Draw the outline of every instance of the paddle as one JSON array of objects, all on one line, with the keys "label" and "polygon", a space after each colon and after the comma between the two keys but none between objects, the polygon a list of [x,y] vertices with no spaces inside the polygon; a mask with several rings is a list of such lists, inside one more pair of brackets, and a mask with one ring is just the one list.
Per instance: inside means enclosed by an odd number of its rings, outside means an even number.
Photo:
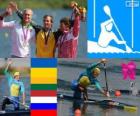
[{"label": "paddle", "polygon": [[90,100],[88,101],[84,101],[84,103],[91,104],[97,104],[104,108],[114,108],[114,107],[119,109],[123,109],[124,110],[134,112],[138,110],[137,106],[130,105],[123,103],[118,102],[110,100],[100,100],[102,101],[94,100]]},{"label": "paddle", "polygon": [[137,111],[138,107],[137,109],[137,106],[129,105],[130,104],[121,103],[116,101],[108,100],[99,100],[91,99],[85,100],[81,99],[77,99],[72,96],[60,94],[57,94],[57,98],[60,98],[62,100],[73,100],[71,101],[76,100],[78,100],[80,104],[80,101],[82,103],[89,104],[93,105],[92,104],[98,105],[104,108],[113,108],[114,107],[118,109],[121,109],[129,111]]},{"label": "paddle", "polygon": [[17,103],[25,107],[25,108],[29,109],[30,107],[27,105],[22,104],[22,103],[12,99],[13,98],[7,97],[9,96],[4,96],[4,98],[8,98],[8,99]]},{"label": "paddle", "polygon": [[104,62],[104,70],[105,76],[106,88],[107,92],[109,92],[108,86],[107,75],[106,70],[106,66]]},{"label": "paddle", "polygon": [[[117,26],[111,14],[111,13],[110,9],[108,5],[105,5],[104,7],[104,11],[110,18],[111,20],[112,18],[112,21],[116,29],[120,36],[123,42],[124,40],[124,39]],[[124,44],[126,48],[127,53],[128,52],[132,52],[132,50],[125,42]]]}]

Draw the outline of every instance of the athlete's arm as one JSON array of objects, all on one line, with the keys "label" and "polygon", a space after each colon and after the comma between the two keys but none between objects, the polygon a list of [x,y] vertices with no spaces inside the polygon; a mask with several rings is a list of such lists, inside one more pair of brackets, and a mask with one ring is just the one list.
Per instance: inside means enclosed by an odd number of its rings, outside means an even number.
[{"label": "athlete's arm", "polygon": [[110,25],[108,24],[113,23],[112,20],[113,19],[110,19],[106,21],[102,23],[101,22],[101,27],[104,27],[105,29],[105,26]]},{"label": "athlete's arm", "polygon": [[9,60],[7,63],[7,65],[5,69],[5,72],[7,72],[9,67],[12,63],[12,60]]},{"label": "athlete's arm", "polygon": [[0,28],[7,27],[12,27],[16,24],[15,23],[14,21],[7,22],[4,22],[4,18],[12,14],[12,10],[9,8],[7,8],[5,12],[0,15]]},{"label": "athlete's arm", "polygon": [[76,16],[74,21],[73,32],[73,36],[76,37],[79,35],[80,27],[80,17],[78,16]]},{"label": "athlete's arm", "polygon": [[87,69],[88,72],[92,72],[92,70],[102,63],[106,63],[108,61],[105,59],[101,59],[99,62],[91,64]]},{"label": "athlete's arm", "polygon": [[73,36],[76,37],[79,35],[80,27],[80,14],[78,8],[73,9],[76,10],[74,12],[76,13],[74,14],[75,16],[73,30]]},{"label": "athlete's arm", "polygon": [[57,45],[58,38],[63,34],[63,33],[59,28],[58,30],[53,32],[55,39]]},{"label": "athlete's arm", "polygon": [[12,62],[10,59],[7,63],[7,67],[6,65],[4,72],[5,76],[8,81],[8,83],[9,87],[13,79],[12,75],[8,72],[8,70],[9,66],[13,63]]},{"label": "athlete's arm", "polygon": [[100,85],[98,81],[96,81],[95,84],[97,88],[98,90],[99,88],[99,91],[103,94],[108,97],[110,97],[109,93],[104,90],[103,89]]}]

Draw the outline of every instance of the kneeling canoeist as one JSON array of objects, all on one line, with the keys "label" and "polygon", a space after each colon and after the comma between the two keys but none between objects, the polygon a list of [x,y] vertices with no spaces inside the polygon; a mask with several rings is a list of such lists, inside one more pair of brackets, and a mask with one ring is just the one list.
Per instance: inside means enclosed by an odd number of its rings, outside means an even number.
[{"label": "kneeling canoeist", "polygon": [[25,91],[24,87],[23,82],[20,81],[20,74],[19,72],[15,72],[13,77],[8,71],[9,66],[12,62],[13,61],[9,60],[6,67],[4,71],[4,73],[8,81],[8,83],[10,90],[10,97],[5,97],[5,99],[3,101],[2,106],[2,110],[4,111],[7,103],[8,104],[13,104],[14,106],[14,110],[19,110],[20,101],[19,98],[20,94],[22,94],[22,98],[23,100],[22,105],[25,105]]},{"label": "kneeling canoeist", "polygon": [[109,93],[103,90],[99,83],[99,81],[97,79],[98,75],[99,77],[100,71],[100,70],[97,66],[103,63],[104,65],[107,61],[106,59],[102,59],[101,61],[95,64],[93,64],[87,68],[85,72],[81,73],[78,79],[78,80],[72,82],[72,88],[74,91],[74,98],[77,99],[81,99],[82,94],[83,92],[83,97],[86,101],[88,99],[87,88],[89,85],[95,85],[97,89],[98,88],[101,92],[101,94],[102,92],[105,96],[110,97]]}]

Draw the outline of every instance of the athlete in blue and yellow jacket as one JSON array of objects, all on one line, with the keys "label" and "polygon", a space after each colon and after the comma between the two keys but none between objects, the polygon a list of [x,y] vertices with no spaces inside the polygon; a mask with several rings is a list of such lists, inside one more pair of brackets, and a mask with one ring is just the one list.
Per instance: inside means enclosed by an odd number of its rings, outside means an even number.
[{"label": "athlete in blue and yellow jacket", "polygon": [[109,97],[109,94],[105,91],[104,91],[100,85],[98,80],[97,79],[98,75],[99,77],[100,71],[100,70],[97,66],[103,63],[106,63],[106,59],[102,59],[101,61],[95,64],[90,65],[86,70],[85,72],[81,73],[78,79],[78,80],[72,82],[72,88],[74,91],[74,98],[79,99],[81,99],[81,96],[83,92],[83,96],[86,101],[88,99],[87,88],[89,85],[95,85],[97,89],[99,89],[101,93],[105,94],[104,95]]},{"label": "athlete in blue and yellow jacket", "polygon": [[3,101],[2,106],[2,110],[5,110],[6,104],[13,104],[14,106],[14,110],[19,110],[19,101],[20,103],[19,97],[21,93],[22,95],[22,104],[25,105],[25,90],[23,82],[20,81],[20,74],[19,72],[15,72],[13,77],[8,71],[8,69],[9,65],[13,62],[9,60],[7,66],[4,71],[4,73],[8,82],[9,87],[10,91],[10,97],[6,97]]}]

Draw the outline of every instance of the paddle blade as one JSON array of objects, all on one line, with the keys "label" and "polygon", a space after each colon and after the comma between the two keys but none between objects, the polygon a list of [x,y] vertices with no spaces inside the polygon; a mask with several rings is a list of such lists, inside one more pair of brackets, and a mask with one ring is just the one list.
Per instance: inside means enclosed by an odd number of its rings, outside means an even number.
[{"label": "paddle blade", "polygon": [[104,12],[110,17],[111,17],[111,13],[110,9],[108,5],[105,5],[104,8]]},{"label": "paddle blade", "polygon": [[133,106],[134,107],[130,106],[124,106],[124,110],[128,111],[133,112],[137,111],[138,108]]},{"label": "paddle blade", "polygon": [[133,52],[131,48],[126,45],[126,52],[130,53]]}]

